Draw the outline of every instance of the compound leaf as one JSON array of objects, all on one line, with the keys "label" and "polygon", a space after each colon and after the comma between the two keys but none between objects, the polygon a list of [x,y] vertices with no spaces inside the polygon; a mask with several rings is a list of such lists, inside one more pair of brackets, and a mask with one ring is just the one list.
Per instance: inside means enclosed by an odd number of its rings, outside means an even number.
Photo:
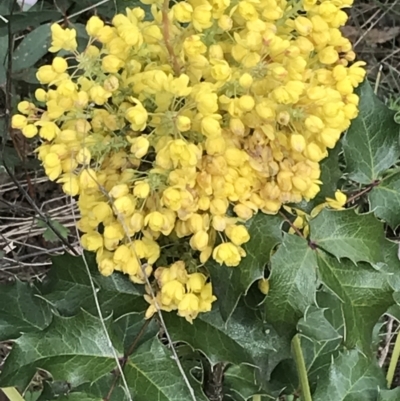
[{"label": "compound leaf", "polygon": [[247,363],[259,367],[265,377],[276,365],[282,359],[290,353],[289,341],[285,341],[284,337],[279,337],[273,328],[259,319],[254,311],[239,303],[239,305],[229,320],[225,323],[217,307],[209,313],[201,314],[191,325],[183,319],[171,313],[165,315],[165,322],[172,338],[176,341],[182,341],[188,343],[191,347],[204,353],[213,366],[219,362],[227,362],[235,364]]},{"label": "compound leaf", "polygon": [[344,257],[351,259],[354,263],[362,261],[373,263],[383,262],[382,246],[384,239],[384,235],[383,224],[376,219],[373,214],[358,214],[352,209],[347,210],[335,211],[324,209],[310,222],[311,234],[311,240],[319,247],[340,259]]},{"label": "compound leaf", "polygon": [[364,356],[357,350],[350,350],[352,351],[342,353],[332,362],[327,374],[320,378],[318,382],[317,388],[313,397],[313,401],[376,401],[379,387],[385,387],[386,385],[382,371],[374,358],[372,360]]},{"label": "compound leaf", "polygon": [[0,387],[17,386],[25,387],[39,368],[50,372],[55,380],[67,380],[71,386],[77,386],[83,383],[93,381],[115,368],[115,362],[112,349],[109,344],[99,319],[83,311],[79,315],[69,318],[54,316],[51,325],[42,331],[24,334],[16,340],[11,353],[6,360],[3,371],[0,376]]},{"label": "compound leaf", "polygon": [[345,342],[348,348],[352,348],[358,346],[364,353],[368,354],[371,352],[372,332],[374,326],[380,317],[387,309],[393,303],[392,290],[384,273],[377,271],[367,264],[363,263],[356,265],[348,260],[343,260],[339,261],[323,252],[318,252],[317,257],[320,277],[324,285],[337,295],[342,302],[342,307],[345,324]]},{"label": "compound leaf", "polygon": [[383,181],[370,192],[369,199],[371,209],[377,217],[388,223],[392,229],[396,229],[400,224],[400,173],[396,173]]},{"label": "compound leaf", "polygon": [[367,80],[360,86],[359,92],[360,100],[358,117],[354,119],[342,142],[349,178],[361,184],[369,184],[380,178],[382,174],[396,162],[400,155],[399,137],[400,127],[394,120],[395,112],[391,110],[382,102],[378,98],[374,93],[369,83]]},{"label": "compound leaf", "polygon": [[[83,257],[75,257],[65,253],[64,255],[53,258],[53,264],[49,274],[48,281],[43,289],[44,297],[64,315],[69,316],[74,315],[82,308],[96,315],[98,315],[94,301],[92,288]],[[111,313],[116,317],[132,312],[141,312],[145,310],[147,306],[143,298],[143,286],[135,285],[130,282],[125,276],[118,274],[114,274],[109,277],[105,277],[100,274],[95,263],[94,256],[88,253],[85,257],[91,272],[92,278],[98,291],[97,294],[103,313],[107,315]]]}]

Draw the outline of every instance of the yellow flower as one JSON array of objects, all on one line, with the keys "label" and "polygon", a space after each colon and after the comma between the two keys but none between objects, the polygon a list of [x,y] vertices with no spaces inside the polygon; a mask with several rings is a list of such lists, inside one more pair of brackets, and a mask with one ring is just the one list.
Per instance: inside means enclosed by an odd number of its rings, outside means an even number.
[{"label": "yellow flower", "polygon": [[239,246],[249,241],[250,240],[250,236],[245,226],[241,225],[231,225],[226,227],[225,232],[227,236],[232,242],[235,245]]},{"label": "yellow flower", "polygon": [[178,315],[185,318],[188,322],[192,323],[192,320],[197,317],[200,307],[200,303],[199,298],[195,294],[189,293],[190,294],[185,294],[180,302],[179,301],[178,308]]},{"label": "yellow flower", "polygon": [[145,108],[140,103],[136,105],[136,106],[128,108],[125,115],[126,119],[131,123],[131,128],[136,131],[142,131],[145,129],[147,122],[148,114]]},{"label": "yellow flower", "polygon": [[19,114],[15,114],[14,116],[13,114],[11,125],[12,123],[12,128],[17,129],[22,129],[27,126],[28,122],[27,118],[23,115]]},{"label": "yellow flower", "polygon": [[244,252],[241,252],[237,246],[230,242],[226,242],[219,245],[215,248],[212,255],[215,261],[222,265],[223,263],[227,266],[238,266],[241,260],[242,256]]},{"label": "yellow flower", "polygon": [[102,235],[97,232],[91,232],[93,233],[89,233],[82,235],[81,240],[82,246],[87,250],[92,251],[96,251],[103,246],[103,239]]},{"label": "yellow flower", "polygon": [[130,149],[131,153],[133,153],[135,157],[139,159],[146,155],[148,151],[150,144],[148,139],[144,136],[140,136],[135,138],[131,139],[128,138],[128,140],[132,145]]},{"label": "yellow flower", "polygon": [[64,29],[58,24],[56,23],[51,25],[52,41],[49,51],[55,53],[62,49],[68,51],[75,51],[77,47],[76,37],[76,33],[75,29],[70,29],[68,28]]},{"label": "yellow flower", "polygon": [[265,295],[267,295],[269,291],[270,287],[270,285],[269,280],[264,278],[265,279],[260,279],[258,282],[258,287],[261,292]]},{"label": "yellow flower", "polygon": [[182,23],[186,23],[191,22],[193,10],[193,7],[188,3],[184,2],[180,2],[178,3],[172,7],[174,17],[175,17],[178,22]]},{"label": "yellow flower", "polygon": [[344,209],[344,207],[347,201],[347,197],[344,193],[339,190],[338,189],[335,193],[335,197],[334,199],[330,198],[326,198],[327,203],[331,208],[335,209],[340,210]]},{"label": "yellow flower", "polygon": [[109,73],[116,73],[124,66],[124,62],[120,59],[117,57],[113,55],[106,55],[102,60],[102,68],[104,72]]},{"label": "yellow flower", "polygon": [[135,184],[135,186],[133,192],[134,196],[144,199],[149,195],[150,191],[150,184],[149,186],[148,182],[142,181],[137,181]]},{"label": "yellow flower", "polygon": [[100,18],[96,16],[93,16],[87,21],[86,26],[86,30],[89,36],[95,37],[101,29],[102,28],[104,27],[104,23],[103,22]]},{"label": "yellow flower", "polygon": [[202,292],[206,282],[206,277],[204,274],[200,273],[193,273],[189,275],[189,279],[186,285],[187,286],[188,292],[198,293]]}]

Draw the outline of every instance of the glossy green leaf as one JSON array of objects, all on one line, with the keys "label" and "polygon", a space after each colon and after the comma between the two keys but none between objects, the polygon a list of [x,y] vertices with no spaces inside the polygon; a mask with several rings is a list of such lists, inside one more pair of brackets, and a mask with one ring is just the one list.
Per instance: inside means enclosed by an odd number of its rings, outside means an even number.
[{"label": "glossy green leaf", "polygon": [[378,401],[399,401],[400,399],[400,388],[396,388],[392,390],[381,390],[379,393]]},{"label": "glossy green leaf", "polygon": [[248,223],[248,229],[251,238],[250,241],[243,246],[247,254],[238,267],[228,267],[224,265],[221,266],[214,261],[210,261],[206,265],[210,273],[214,291],[219,300],[221,315],[226,321],[233,312],[241,296],[246,293],[252,284],[257,280],[264,277],[264,270],[266,265],[269,261],[271,252],[277,244],[281,243],[282,237],[281,226],[284,220],[278,215],[272,216],[259,213]]},{"label": "glossy green leaf", "polygon": [[251,399],[252,396],[257,395],[263,396],[265,400],[275,400],[279,394],[278,390],[270,388],[269,384],[265,381],[261,385],[256,376],[254,368],[248,365],[231,365],[225,370],[223,383],[224,387],[224,394],[235,400],[244,401]]},{"label": "glossy green leaf", "polygon": [[322,249],[339,258],[347,257],[354,262],[364,261],[371,263],[383,262],[382,246],[384,239],[384,235],[383,224],[378,221],[372,213],[368,214],[358,214],[353,210],[344,210],[336,211],[324,209],[315,218],[310,221],[311,237],[312,242]]},{"label": "glossy green leaf", "polygon": [[[32,378],[38,368],[49,371],[55,380],[66,380],[74,387],[86,382],[93,381],[110,371],[116,366],[112,350],[108,342],[99,319],[83,311],[77,316],[70,318],[54,316],[51,325],[42,331],[24,334],[16,340],[11,353],[7,359],[0,377],[0,387],[19,386],[24,389]],[[108,320],[107,325],[111,327]]]},{"label": "glossy green leaf", "polygon": [[240,304],[226,323],[216,307],[212,312],[201,314],[191,325],[183,319],[172,313],[165,314],[165,321],[171,337],[176,341],[182,341],[189,344],[193,348],[202,352],[210,361],[213,365],[219,362],[227,362],[235,364],[247,363],[258,367],[266,377],[277,364],[281,360],[289,355],[290,349],[288,340],[278,336],[274,329],[268,324],[263,323],[257,316],[256,312]]},{"label": "glossy green leaf", "polygon": [[27,283],[23,283],[18,280],[12,284],[0,284],[0,341],[15,339],[19,337],[22,333],[36,332],[45,329],[51,323],[52,315],[49,306],[38,296],[40,295],[36,287]]},{"label": "glossy green leaf", "polygon": [[400,155],[399,137],[400,131],[400,126],[394,120],[395,111],[390,110],[386,105],[377,98],[367,80],[360,87],[358,92],[360,97],[359,110],[359,114],[357,118],[353,120],[342,142],[349,178],[361,184],[369,184],[380,178],[382,174],[396,162]]},{"label": "glossy green leaf", "polygon": [[334,197],[334,193],[338,188],[338,182],[342,175],[339,165],[339,154],[342,148],[341,142],[338,142],[334,149],[330,150],[327,158],[323,159],[320,164],[321,174],[320,179],[322,183],[320,187],[320,191],[317,195],[313,200],[315,205],[325,202],[325,197]]},{"label": "glossy green leaf", "polygon": [[396,173],[383,181],[369,193],[369,200],[371,209],[377,217],[388,223],[392,229],[396,229],[400,224],[400,173]]},{"label": "glossy green leaf", "polygon": [[145,320],[144,313],[129,313],[122,316],[115,320],[113,324],[115,332],[124,345],[124,352],[132,351],[136,350],[139,346],[157,335],[160,329],[156,319]]},{"label": "glossy green leaf", "polygon": [[382,370],[379,367],[375,359],[371,360],[360,353],[356,350],[352,350],[340,354],[337,358],[333,360],[327,374],[319,379],[316,391],[313,395],[313,401],[376,401],[379,387],[383,388],[386,385]]},{"label": "glossy green leaf", "polygon": [[[309,380],[311,385],[315,385],[322,373],[330,366],[332,358],[335,354],[342,342],[343,337],[340,333],[343,323],[339,321],[339,327],[334,327],[325,315],[327,310],[314,307],[310,307],[307,311],[303,319],[299,320],[298,329],[301,334],[301,343]],[[330,307],[340,309],[341,305],[340,301],[336,298],[334,303]]]},{"label": "glossy green leaf", "polygon": [[357,346],[367,354],[371,353],[372,331],[374,326],[380,317],[394,301],[392,295],[393,291],[388,283],[386,275],[373,269],[370,265],[363,263],[356,265],[348,260],[343,260],[339,261],[323,252],[319,251],[317,255],[320,278],[324,285],[337,295],[342,302],[342,307],[345,324],[345,342],[348,348],[352,348]]},{"label": "glossy green leaf", "polygon": [[[11,32],[14,34],[20,31],[24,31],[29,27],[35,27],[45,22],[58,20],[62,15],[59,11],[52,9],[54,10],[47,10],[20,12],[15,13],[12,15],[4,15],[4,17],[10,22],[11,26]],[[4,36],[8,34],[8,27],[6,22],[0,19],[0,36]]]},{"label": "glossy green leaf", "polygon": [[[66,254],[53,258],[53,265],[49,274],[48,281],[43,289],[44,297],[62,314],[68,316],[74,315],[82,308],[97,316],[97,312],[93,296],[93,292],[84,261],[81,257],[76,257]],[[143,298],[143,286],[135,285],[130,282],[127,277],[117,273],[109,277],[105,277],[100,274],[97,268],[93,255],[87,253],[86,257],[96,289],[98,289],[97,295],[104,314],[107,315],[111,313],[116,317],[132,312],[142,312],[147,308],[147,304]]]},{"label": "glossy green leaf", "polygon": [[271,259],[270,289],[265,304],[265,309],[267,320],[282,334],[294,334],[298,320],[302,317],[307,308],[314,303],[316,290],[316,270],[317,264],[314,251],[309,246],[306,240],[295,235],[285,234],[283,242]]},{"label": "glossy green leaf", "polygon": [[14,51],[13,56],[13,71],[17,71],[26,69],[32,66],[44,56],[48,51],[51,41],[50,24],[44,24],[35,29],[26,36]]}]

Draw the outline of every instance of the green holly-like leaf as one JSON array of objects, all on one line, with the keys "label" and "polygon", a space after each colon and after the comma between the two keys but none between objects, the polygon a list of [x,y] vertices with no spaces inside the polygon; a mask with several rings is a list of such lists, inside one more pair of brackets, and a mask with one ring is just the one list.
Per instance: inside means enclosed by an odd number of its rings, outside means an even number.
[{"label": "green holly-like leaf", "polygon": [[[108,395],[116,377],[112,374],[108,374],[93,382],[95,383],[86,383],[78,387],[71,392],[66,392],[66,395],[56,396],[53,398],[46,398],[40,399],[37,401],[52,401],[56,399],[58,401],[103,401],[106,395]],[[122,387],[120,383],[117,383],[112,392],[109,401],[129,401],[125,391]]]},{"label": "green holly-like leaf", "polygon": [[320,251],[317,255],[320,277],[324,285],[337,295],[342,302],[342,307],[345,324],[345,343],[350,348],[357,346],[367,354],[371,353],[372,331],[374,326],[380,317],[387,309],[393,303],[392,290],[384,273],[375,270],[369,265],[365,263],[354,264],[348,260],[343,260],[339,261],[325,253]]},{"label": "green holly-like leaf", "polygon": [[[50,372],[55,380],[66,380],[74,387],[86,382],[93,381],[115,368],[115,362],[112,349],[109,344],[99,319],[83,311],[77,316],[69,318],[54,316],[51,325],[42,331],[24,334],[16,340],[11,353],[7,359],[0,377],[0,387],[17,386],[26,387],[38,368],[43,369]],[[106,325],[110,326],[109,319]]]},{"label": "green holly-like leaf", "polygon": [[322,183],[320,191],[314,199],[314,204],[316,205],[325,202],[325,197],[334,197],[335,192],[338,188],[338,182],[342,175],[342,172],[339,167],[339,154],[342,148],[341,142],[338,142],[334,149],[330,150],[328,157],[321,161],[320,165],[321,173],[320,179]]},{"label": "green holly-like leaf", "polygon": [[[327,310],[314,307],[310,307],[305,314],[304,318],[299,321],[298,329],[301,334],[301,343],[309,380],[312,386],[314,386],[323,372],[328,368],[331,362],[332,355],[334,355],[343,340],[343,336],[339,332],[344,324],[342,322],[338,328],[333,326],[326,317]],[[341,308],[340,302],[336,297],[332,297],[335,303],[331,306],[337,309]]]},{"label": "green holly-like leaf", "polygon": [[124,346],[125,353],[131,350],[132,347],[137,348],[142,344],[156,336],[160,328],[155,319],[145,320],[144,313],[137,313],[129,313],[120,317],[114,321],[114,330],[121,340]]},{"label": "green holly-like leaf", "polygon": [[224,387],[224,394],[237,401],[245,401],[250,399],[255,395],[261,395],[267,400],[275,400],[279,394],[279,390],[271,388],[268,382],[264,381],[261,385],[258,379],[254,368],[248,365],[231,365],[225,370],[223,383]]},{"label": "green holly-like leaf", "polygon": [[310,235],[312,242],[322,249],[339,258],[345,257],[351,259],[354,263],[362,261],[373,263],[383,262],[382,246],[384,239],[384,235],[383,224],[376,219],[373,214],[358,214],[353,210],[347,210],[335,211],[324,209],[310,223],[311,235]]},{"label": "green holly-like leaf", "polygon": [[367,80],[360,87],[359,92],[360,100],[358,117],[354,119],[342,142],[349,178],[361,184],[369,184],[380,178],[382,174],[396,162],[400,155],[399,137],[400,127],[394,120],[395,112],[391,110],[377,98]]},{"label": "green holly-like leaf", "polygon": [[267,320],[282,334],[294,334],[297,323],[309,306],[314,303],[316,290],[316,270],[317,264],[314,251],[309,246],[306,240],[295,235],[285,234],[283,242],[271,259],[270,289],[265,304],[265,308]]},{"label": "green holly-like leaf", "polygon": [[183,319],[171,313],[165,314],[165,322],[172,338],[176,341],[182,341],[189,344],[194,349],[201,351],[208,358],[212,365],[221,362],[228,362],[238,365],[245,363],[257,366],[266,378],[279,361],[290,355],[290,344],[283,337],[279,337],[271,325],[263,323],[254,311],[240,303],[228,322],[224,321],[217,307],[212,312],[201,314],[191,325]]},{"label": "green holly-like leaf", "polygon": [[22,333],[26,333],[43,330],[49,325],[52,319],[52,315],[49,306],[37,295],[40,295],[36,287],[27,283],[23,283],[18,280],[12,284],[4,284],[0,285],[0,341],[10,340],[18,338]]},{"label": "green holly-like leaf", "polygon": [[396,173],[383,181],[370,192],[369,198],[371,209],[377,217],[388,223],[392,229],[396,229],[400,224],[400,173]]},{"label": "green holly-like leaf", "polygon": [[279,216],[271,216],[259,213],[249,221],[248,229],[251,239],[243,247],[248,255],[243,259],[238,267],[228,267],[224,265],[220,266],[216,261],[211,261],[206,265],[210,273],[214,291],[219,300],[221,315],[226,321],[233,312],[241,296],[247,292],[252,283],[264,276],[264,269],[270,258],[270,254],[274,247],[282,241],[282,235],[281,226],[284,220]]},{"label": "green holly-like leaf", "polygon": [[[97,311],[95,306],[91,284],[83,258],[66,254],[53,258],[53,264],[49,274],[48,281],[43,289],[44,297],[64,315],[69,316],[74,315],[82,308],[97,316]],[[130,282],[125,276],[116,273],[108,277],[102,276],[99,272],[93,255],[87,253],[85,257],[90,269],[92,278],[98,291],[97,294],[103,313],[107,315],[111,313],[116,317],[132,312],[142,312],[148,307],[143,298],[143,286],[135,285]]]},{"label": "green holly-like leaf", "polygon": [[19,71],[31,67],[47,53],[51,42],[50,24],[43,24],[28,34],[24,38],[15,50],[13,54],[13,71]]},{"label": "green holly-like leaf", "polygon": [[327,374],[319,379],[316,391],[313,395],[313,401],[376,401],[378,393],[378,388],[386,385],[382,371],[374,358],[372,360],[364,356],[356,350],[352,350],[348,352],[342,353],[333,361]]},{"label": "green holly-like leaf", "polygon": [[398,386],[398,388],[391,390],[381,390],[379,393],[378,401],[399,401],[400,399],[400,389]]},{"label": "green holly-like leaf", "polygon": [[384,258],[383,262],[373,265],[373,267],[379,271],[383,272],[387,277],[389,285],[396,291],[400,291],[400,271],[399,248],[399,243],[395,242],[385,239],[382,248]]}]

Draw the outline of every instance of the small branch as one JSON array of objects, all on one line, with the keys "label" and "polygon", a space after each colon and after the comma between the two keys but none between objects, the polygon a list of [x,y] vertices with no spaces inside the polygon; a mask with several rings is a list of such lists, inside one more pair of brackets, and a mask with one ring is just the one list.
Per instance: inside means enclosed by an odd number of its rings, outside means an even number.
[{"label": "small branch", "polygon": [[300,338],[298,333],[293,337],[292,344],[293,351],[294,353],[294,357],[299,378],[303,401],[312,401],[312,399],[308,380],[306,367],[303,354],[302,352]]},{"label": "small branch", "polygon": [[296,227],[294,225],[286,216],[283,212],[279,211],[279,213],[281,216],[291,227],[299,236],[305,239],[306,239],[303,233]]},{"label": "small branch", "polygon": [[168,15],[169,7],[169,0],[164,0],[162,10],[162,28],[165,45],[170,57],[176,77],[177,76],[181,75],[180,74],[181,69],[179,63],[175,54],[172,46],[170,42],[169,21]]},{"label": "small branch", "polygon": [[386,380],[387,378],[387,387],[390,389],[392,385],[395,372],[399,358],[400,354],[400,330],[397,334],[396,340],[393,352],[390,361],[389,367],[387,373]]},{"label": "small branch", "polygon": [[372,190],[374,187],[380,184],[380,181],[378,180],[376,181],[375,181],[359,192],[355,194],[349,198],[348,199],[346,203],[346,205],[351,203],[355,200]]}]

